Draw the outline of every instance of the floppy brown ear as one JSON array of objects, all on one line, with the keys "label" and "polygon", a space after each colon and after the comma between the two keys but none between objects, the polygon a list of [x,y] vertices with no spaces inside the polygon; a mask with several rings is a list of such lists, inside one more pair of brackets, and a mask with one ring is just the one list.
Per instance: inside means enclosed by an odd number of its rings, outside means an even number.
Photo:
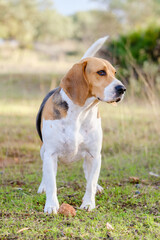
[{"label": "floppy brown ear", "polygon": [[85,102],[89,95],[89,85],[85,75],[85,70],[87,63],[88,62],[81,62],[83,63],[78,63],[74,65],[64,77],[62,80],[60,85],[71,100],[76,104],[83,106]]}]

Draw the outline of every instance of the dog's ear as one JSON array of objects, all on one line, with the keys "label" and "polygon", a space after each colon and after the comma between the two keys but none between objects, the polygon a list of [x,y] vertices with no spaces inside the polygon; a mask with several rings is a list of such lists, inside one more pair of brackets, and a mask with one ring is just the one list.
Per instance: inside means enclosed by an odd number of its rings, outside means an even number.
[{"label": "dog's ear", "polygon": [[86,103],[85,102],[89,95],[89,85],[86,76],[85,70],[87,65],[87,61],[83,62],[81,62],[74,65],[64,77],[62,80],[60,85],[68,96],[74,103],[79,105],[82,106]]}]

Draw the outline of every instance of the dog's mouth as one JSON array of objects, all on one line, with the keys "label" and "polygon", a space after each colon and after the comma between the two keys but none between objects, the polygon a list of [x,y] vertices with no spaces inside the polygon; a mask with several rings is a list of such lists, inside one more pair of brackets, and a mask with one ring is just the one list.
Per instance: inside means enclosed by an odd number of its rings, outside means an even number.
[{"label": "dog's mouth", "polygon": [[115,101],[118,102],[122,99],[120,98],[119,98]]},{"label": "dog's mouth", "polygon": [[120,96],[119,98],[117,98],[111,101],[108,101],[106,102],[110,104],[111,103],[117,103],[121,101],[121,100]]},{"label": "dog's mouth", "polygon": [[[109,101],[106,101],[106,103],[116,103],[122,100],[120,99],[122,98],[117,98],[117,99]],[[104,101],[103,102],[105,101],[103,100],[98,97],[96,98],[100,101]]]},{"label": "dog's mouth", "polygon": [[108,104],[113,103],[117,103],[121,101],[122,99],[123,101],[124,94],[119,94],[121,95],[115,94],[114,95],[114,96],[107,100],[106,98],[106,100],[99,97],[97,97],[98,100],[103,102],[110,103]]}]

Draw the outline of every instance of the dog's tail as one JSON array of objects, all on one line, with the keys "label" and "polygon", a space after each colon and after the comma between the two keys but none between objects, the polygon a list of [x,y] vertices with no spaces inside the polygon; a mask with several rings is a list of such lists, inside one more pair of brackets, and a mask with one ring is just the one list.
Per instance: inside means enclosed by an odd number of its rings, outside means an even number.
[{"label": "dog's tail", "polygon": [[92,44],[90,48],[86,51],[84,55],[81,59],[83,59],[89,57],[93,57],[102,46],[106,40],[107,40],[109,36],[104,36],[106,37],[100,38],[95,42]]}]

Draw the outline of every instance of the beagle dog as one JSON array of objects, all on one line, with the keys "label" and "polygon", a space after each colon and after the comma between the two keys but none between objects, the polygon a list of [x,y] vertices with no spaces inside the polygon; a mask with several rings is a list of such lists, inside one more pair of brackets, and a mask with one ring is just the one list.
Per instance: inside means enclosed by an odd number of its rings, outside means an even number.
[{"label": "beagle dog", "polygon": [[92,57],[103,44],[107,38],[107,37],[98,40],[88,49],[83,58],[70,69],[61,81],[60,86],[47,94],[42,103],[38,112],[36,124],[38,133],[41,139],[42,143],[40,154],[43,161],[43,174],[42,181],[38,189],[38,193],[46,192],[46,200],[44,212],[49,214],[53,213],[56,214],[59,208],[59,203],[57,198],[56,175],[58,162],[68,164],[84,158],[84,164],[83,164],[85,176],[87,182],[86,187],[86,191],[80,208],[83,209],[91,210],[95,208],[95,197],[96,191],[100,192],[104,189],[98,184],[98,179],[101,166],[102,130],[101,125],[101,119],[98,110],[98,105],[100,101],[106,102],[107,103],[118,102],[123,98],[126,89],[122,83],[115,77],[116,71],[114,67],[106,60],[100,58]]}]

